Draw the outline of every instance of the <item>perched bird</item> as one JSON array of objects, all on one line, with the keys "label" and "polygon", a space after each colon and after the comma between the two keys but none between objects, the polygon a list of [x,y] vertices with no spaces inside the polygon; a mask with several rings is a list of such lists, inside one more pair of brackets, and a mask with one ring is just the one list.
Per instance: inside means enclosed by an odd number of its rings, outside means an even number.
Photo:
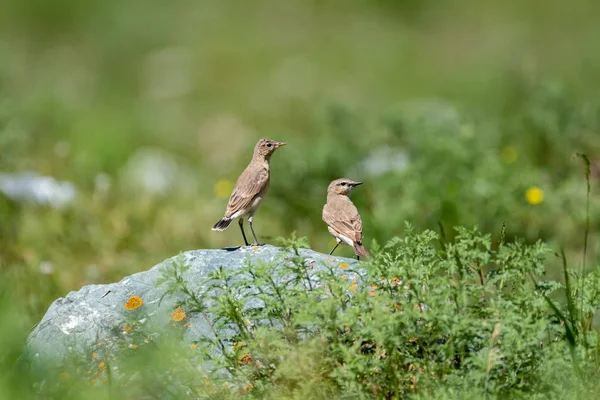
[{"label": "perched bird", "polygon": [[322,217],[323,221],[328,225],[329,232],[336,238],[337,244],[329,254],[331,255],[341,242],[352,247],[358,259],[369,254],[362,244],[362,221],[357,209],[349,198],[352,189],[363,183],[353,181],[349,179],[343,178],[332,181],[328,187],[327,196],[327,202],[323,208]]},{"label": "perched bird", "polygon": [[239,225],[244,239],[245,245],[249,245],[243,227],[243,221],[244,217],[248,216],[248,223],[254,237],[255,245],[258,245],[258,240],[253,228],[253,217],[261,204],[269,187],[270,179],[270,159],[274,151],[278,148],[287,145],[285,143],[263,138],[259,140],[255,147],[252,160],[237,180],[230,198],[223,218],[214,225],[212,231],[222,231],[226,229],[234,219],[239,218]]}]

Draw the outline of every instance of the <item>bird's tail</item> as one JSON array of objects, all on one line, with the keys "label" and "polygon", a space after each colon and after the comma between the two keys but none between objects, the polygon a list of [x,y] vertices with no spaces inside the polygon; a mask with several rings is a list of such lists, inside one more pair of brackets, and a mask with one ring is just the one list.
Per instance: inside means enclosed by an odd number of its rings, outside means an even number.
[{"label": "bird's tail", "polygon": [[363,243],[354,242],[353,246],[355,254],[358,256],[366,256],[369,254],[368,252],[362,244]]},{"label": "bird's tail", "polygon": [[222,219],[215,224],[212,228],[213,231],[223,231],[228,228],[233,219],[224,217]]}]

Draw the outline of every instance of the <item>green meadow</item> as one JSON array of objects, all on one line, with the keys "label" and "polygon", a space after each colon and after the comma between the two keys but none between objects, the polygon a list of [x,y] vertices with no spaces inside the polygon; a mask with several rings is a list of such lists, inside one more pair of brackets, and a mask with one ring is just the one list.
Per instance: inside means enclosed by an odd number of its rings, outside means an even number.
[{"label": "green meadow", "polygon": [[[600,3],[589,0],[543,1],[287,0],[228,1],[4,0],[0,5],[0,399],[284,398],[396,399],[403,398],[594,398],[599,380],[600,233]],[[278,289],[291,308],[254,317],[254,330],[240,328],[239,345],[228,346],[218,362],[230,372],[227,377],[198,368],[202,361],[213,361],[201,342],[194,357],[166,337],[153,349],[123,347],[114,351],[125,363],[118,378],[104,362],[93,358],[39,372],[30,371],[18,360],[28,335],[54,300],[85,285],[114,282],[187,250],[243,245],[237,225],[218,233],[210,229],[222,216],[236,178],[250,160],[254,144],[263,136],[289,144],[273,154],[270,192],[253,222],[260,241],[328,253],[335,243],[320,217],[329,181],[342,177],[364,182],[351,196],[363,219],[365,245],[373,255],[365,260],[365,286],[333,279],[326,292],[303,293],[299,285]],[[31,181],[38,198],[23,190],[25,172],[54,180]],[[278,265],[256,266],[257,288]],[[226,320],[239,318],[233,306],[212,310]],[[353,257],[351,248],[339,247],[335,255]],[[278,323],[259,326],[266,317]]]}]

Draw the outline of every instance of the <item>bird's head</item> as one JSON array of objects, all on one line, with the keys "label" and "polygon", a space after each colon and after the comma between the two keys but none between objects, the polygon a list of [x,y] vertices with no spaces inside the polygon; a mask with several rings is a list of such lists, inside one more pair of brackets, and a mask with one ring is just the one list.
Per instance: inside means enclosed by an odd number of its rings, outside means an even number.
[{"label": "bird's head", "polygon": [[269,139],[264,138],[259,140],[255,147],[254,152],[254,156],[268,159],[277,148],[282,147],[286,145],[286,143],[276,141]]},{"label": "bird's head", "polygon": [[328,194],[337,194],[349,196],[353,188],[357,186],[362,184],[362,182],[357,182],[346,178],[343,178],[332,181],[329,185],[328,190]]}]

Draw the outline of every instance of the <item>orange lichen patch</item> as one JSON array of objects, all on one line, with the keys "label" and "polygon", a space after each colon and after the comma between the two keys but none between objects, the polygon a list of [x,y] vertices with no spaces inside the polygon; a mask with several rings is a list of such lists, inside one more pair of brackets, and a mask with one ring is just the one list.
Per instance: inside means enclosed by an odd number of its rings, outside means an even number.
[{"label": "orange lichen patch", "polygon": [[245,354],[238,362],[238,364],[243,365],[249,365],[253,363],[254,361],[252,357],[248,354]]},{"label": "orange lichen patch", "polygon": [[260,248],[258,246],[254,246],[252,249],[254,251],[256,251]]},{"label": "orange lichen patch", "polygon": [[325,257],[324,260],[327,261],[331,262],[335,261],[335,259],[330,257]]},{"label": "orange lichen patch", "polygon": [[131,349],[136,349],[138,346],[135,344],[130,344],[129,347]]},{"label": "orange lichen patch", "polygon": [[126,310],[133,310],[138,308],[142,306],[143,304],[143,300],[139,297],[134,295],[130,297],[127,301],[124,306]]},{"label": "orange lichen patch", "polygon": [[399,278],[395,277],[393,277],[391,281],[393,285],[398,285],[402,282],[401,281]]},{"label": "orange lichen patch", "polygon": [[249,392],[250,391],[254,388],[254,385],[251,383],[247,384],[249,385],[244,386],[243,391],[245,393]]},{"label": "orange lichen patch", "polygon": [[197,344],[195,343],[194,343],[189,347],[192,349],[196,349],[197,348]]},{"label": "orange lichen patch", "polygon": [[191,324],[192,323],[188,322],[183,325],[185,329],[186,328],[187,328],[191,326]]},{"label": "orange lichen patch", "polygon": [[369,290],[369,295],[372,296],[377,296],[377,292],[374,290]]},{"label": "orange lichen patch", "polygon": [[123,329],[123,331],[128,332],[132,331],[133,328],[129,326],[125,326]]},{"label": "orange lichen patch", "polygon": [[339,268],[344,269],[349,269],[349,265],[345,263],[341,263],[340,265],[339,263]]},{"label": "orange lichen patch", "polygon": [[172,313],[171,314],[171,319],[176,322],[179,322],[183,320],[186,316],[186,315],[182,308],[180,307],[179,307]]}]

